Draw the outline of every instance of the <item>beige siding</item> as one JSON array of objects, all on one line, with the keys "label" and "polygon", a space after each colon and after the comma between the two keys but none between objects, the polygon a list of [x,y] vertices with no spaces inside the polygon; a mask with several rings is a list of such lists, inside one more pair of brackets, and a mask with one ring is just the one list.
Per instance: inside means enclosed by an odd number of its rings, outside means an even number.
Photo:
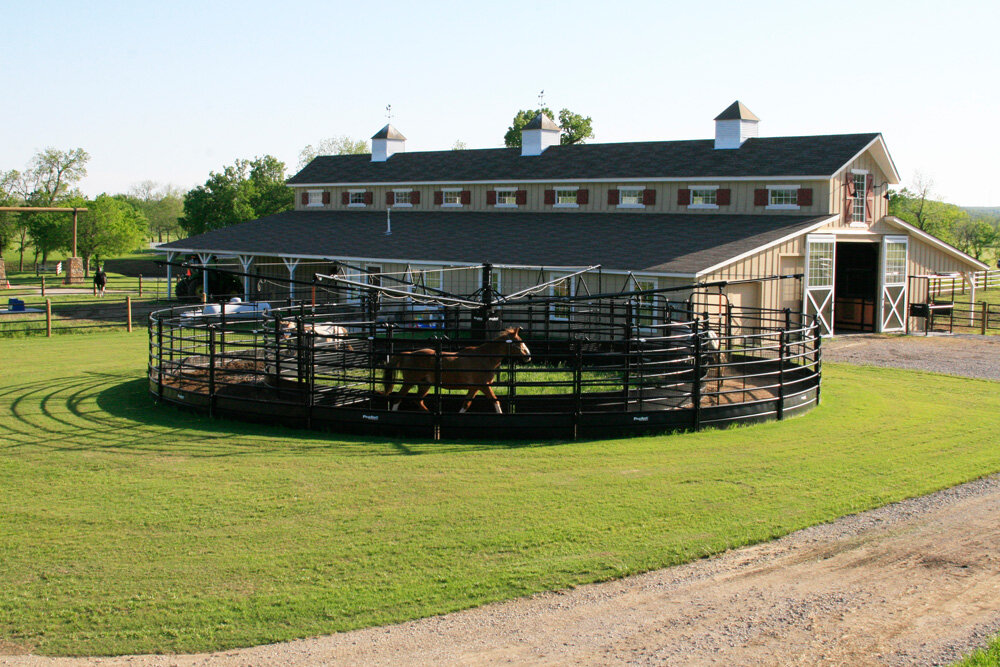
[{"label": "beige siding", "polygon": [[874,181],[877,187],[874,210],[874,220],[881,220],[888,212],[888,202],[883,196],[885,192],[884,185],[888,179],[868,150],[849,164],[831,180],[829,192],[829,211],[833,214],[841,214],[841,217],[834,226],[838,228],[850,228],[849,211],[845,211],[846,191],[846,180],[854,169],[866,170],[874,176]]}]

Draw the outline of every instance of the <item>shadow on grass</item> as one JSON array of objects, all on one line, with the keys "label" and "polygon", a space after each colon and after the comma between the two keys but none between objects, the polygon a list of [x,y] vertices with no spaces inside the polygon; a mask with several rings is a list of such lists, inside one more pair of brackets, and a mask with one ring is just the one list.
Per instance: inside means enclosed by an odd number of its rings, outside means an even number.
[{"label": "shadow on grass", "polygon": [[75,377],[22,384],[0,389],[0,402],[10,403],[9,415],[0,419],[0,451],[30,446],[59,450],[83,450],[205,457],[229,457],[267,453],[301,453],[327,449],[339,455],[377,456],[406,456],[543,446],[549,443],[493,442],[451,442],[348,435],[210,417],[166,404],[157,404],[149,393],[147,380],[130,375],[99,373],[89,373]]}]

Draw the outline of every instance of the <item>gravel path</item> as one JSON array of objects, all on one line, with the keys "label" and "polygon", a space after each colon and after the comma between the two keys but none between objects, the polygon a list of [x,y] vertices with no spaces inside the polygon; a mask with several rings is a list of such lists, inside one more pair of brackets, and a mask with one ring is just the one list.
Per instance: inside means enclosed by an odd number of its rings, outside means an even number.
[{"label": "gravel path", "polygon": [[[469,665],[508,663],[559,664],[863,664],[902,665],[946,664],[984,643],[1000,626],[1000,474],[800,531],[784,538],[680,566],[625,579],[539,595],[407,623],[297,641],[212,654],[81,659],[44,659],[31,656],[0,656],[0,665],[207,665],[211,666],[348,664]],[[999,341],[979,338],[909,338],[867,336],[836,339],[825,348],[828,360],[896,366],[998,379]]]}]

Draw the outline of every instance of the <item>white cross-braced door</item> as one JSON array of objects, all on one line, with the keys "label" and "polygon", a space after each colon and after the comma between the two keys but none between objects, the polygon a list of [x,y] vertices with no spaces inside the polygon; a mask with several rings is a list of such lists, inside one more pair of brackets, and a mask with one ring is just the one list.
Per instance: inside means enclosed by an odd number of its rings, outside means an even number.
[{"label": "white cross-braced door", "polygon": [[882,332],[900,331],[906,328],[907,288],[908,236],[887,236],[883,238],[882,259],[880,322]]},{"label": "white cross-braced door", "polygon": [[834,317],[834,277],[836,250],[835,236],[811,234],[806,237],[807,244],[803,312],[808,316],[815,316],[822,337],[833,335]]}]

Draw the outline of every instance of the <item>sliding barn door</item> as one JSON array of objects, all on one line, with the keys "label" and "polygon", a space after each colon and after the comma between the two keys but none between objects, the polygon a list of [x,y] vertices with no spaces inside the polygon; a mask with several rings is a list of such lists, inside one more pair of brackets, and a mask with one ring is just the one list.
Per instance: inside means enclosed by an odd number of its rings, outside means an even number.
[{"label": "sliding barn door", "polygon": [[882,253],[880,324],[882,332],[901,331],[906,329],[908,237],[904,236],[887,236],[883,238]]},{"label": "sliding barn door", "polygon": [[812,234],[806,237],[807,245],[803,312],[808,316],[815,316],[822,336],[829,336],[833,335],[834,319],[834,278],[836,245],[835,236]]}]

